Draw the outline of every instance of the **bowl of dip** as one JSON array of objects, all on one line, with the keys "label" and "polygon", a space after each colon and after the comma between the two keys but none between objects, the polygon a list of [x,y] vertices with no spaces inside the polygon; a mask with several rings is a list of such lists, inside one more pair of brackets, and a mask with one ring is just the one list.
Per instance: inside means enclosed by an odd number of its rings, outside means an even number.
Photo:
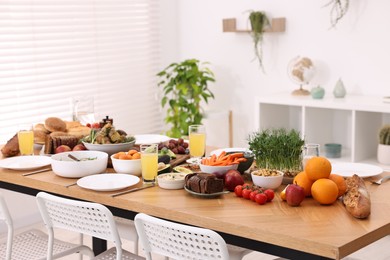
[{"label": "bowl of dip", "polygon": [[185,177],[187,174],[188,173],[172,172],[170,173],[166,173],[158,175],[157,178],[158,185],[160,188],[167,189],[183,189],[184,187],[185,181]]}]

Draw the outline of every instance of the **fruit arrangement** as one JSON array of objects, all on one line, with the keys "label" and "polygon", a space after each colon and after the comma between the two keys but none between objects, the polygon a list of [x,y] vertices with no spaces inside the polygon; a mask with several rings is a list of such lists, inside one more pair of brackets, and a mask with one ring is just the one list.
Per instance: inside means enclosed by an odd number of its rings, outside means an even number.
[{"label": "fruit arrangement", "polygon": [[171,139],[166,142],[160,142],[158,146],[158,150],[169,149],[172,153],[177,154],[185,154],[187,153],[188,143],[183,140],[185,139],[179,138],[177,140],[173,139]]},{"label": "fruit arrangement", "polygon": [[263,205],[273,200],[275,195],[273,190],[271,189],[265,189],[261,187],[254,185],[244,184],[242,185],[237,185],[234,189],[234,191],[237,197],[241,197],[255,202],[259,204],[259,205]]},{"label": "fruit arrangement", "polygon": [[304,171],[301,172],[296,175],[293,180],[293,184],[288,185],[281,193],[280,196],[284,201],[285,199],[290,206],[299,206],[305,197],[311,197],[322,205],[328,205],[332,204],[341,196],[343,196],[347,189],[346,182],[342,176],[331,173],[332,169],[330,161],[324,157],[313,157],[307,161]]}]

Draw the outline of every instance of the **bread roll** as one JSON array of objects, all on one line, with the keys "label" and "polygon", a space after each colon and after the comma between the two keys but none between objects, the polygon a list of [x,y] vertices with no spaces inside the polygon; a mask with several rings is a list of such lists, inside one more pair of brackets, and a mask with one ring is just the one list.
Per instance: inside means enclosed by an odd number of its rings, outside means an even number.
[{"label": "bread roll", "polygon": [[46,131],[40,130],[33,130],[34,134],[34,143],[39,144],[44,144],[45,142],[46,137],[48,133]]},{"label": "bread roll", "polygon": [[71,135],[75,136],[79,138],[82,138],[90,134],[91,129],[89,127],[83,126],[77,126],[79,127],[75,127],[68,129],[67,133]]},{"label": "bread roll", "polygon": [[67,131],[68,131],[72,128],[79,127],[83,125],[80,122],[76,121],[63,121],[65,122]]},{"label": "bread roll", "polygon": [[45,125],[41,123],[37,123],[39,124],[34,125],[33,130],[36,131],[42,131],[46,133],[46,134],[51,133],[43,126]]},{"label": "bread roll", "polygon": [[64,132],[66,131],[66,124],[62,119],[55,117],[50,117],[46,119],[44,123],[44,126],[48,131],[53,132],[57,131]]},{"label": "bread roll", "polygon": [[359,175],[354,174],[353,176],[346,179],[347,190],[343,197],[343,202],[347,210],[353,217],[358,218],[366,218],[370,215],[371,209],[370,195],[366,187],[363,179],[358,176]]}]

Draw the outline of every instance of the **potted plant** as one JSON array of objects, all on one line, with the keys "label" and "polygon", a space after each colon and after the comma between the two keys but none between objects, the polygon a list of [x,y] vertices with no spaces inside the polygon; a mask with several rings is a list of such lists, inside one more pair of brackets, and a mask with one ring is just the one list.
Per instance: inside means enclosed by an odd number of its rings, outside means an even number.
[{"label": "potted plant", "polygon": [[390,165],[390,125],[383,125],[379,132],[379,142],[377,152],[377,159],[379,163],[387,165]]},{"label": "potted plant", "polygon": [[266,12],[258,11],[251,11],[249,15],[249,19],[251,26],[251,34],[253,39],[254,45],[255,54],[259,62],[260,67],[264,72],[263,61],[263,54],[262,50],[263,34],[264,30],[268,25],[269,27],[269,21],[265,13]]},{"label": "potted plant", "polygon": [[176,138],[182,137],[188,135],[188,129],[189,125],[198,124],[202,123],[203,116],[202,101],[207,103],[210,98],[214,98],[214,95],[208,87],[208,83],[215,82],[214,73],[207,67],[201,66],[209,63],[202,63],[198,60],[194,59],[188,59],[178,63],[173,63],[157,74],[160,79],[158,86],[163,88],[163,92],[164,96],[161,101],[161,105],[163,108],[167,106],[165,122],[171,125],[171,127],[166,133],[166,135]]},{"label": "potted plant", "polygon": [[249,149],[254,153],[255,157],[256,167],[259,169],[265,169],[273,171],[275,170],[284,172],[284,177],[295,177],[302,169],[301,160],[302,148],[304,144],[304,140],[300,137],[300,133],[293,129],[288,131],[284,128],[275,128],[271,129],[267,129],[255,132],[248,137]]}]

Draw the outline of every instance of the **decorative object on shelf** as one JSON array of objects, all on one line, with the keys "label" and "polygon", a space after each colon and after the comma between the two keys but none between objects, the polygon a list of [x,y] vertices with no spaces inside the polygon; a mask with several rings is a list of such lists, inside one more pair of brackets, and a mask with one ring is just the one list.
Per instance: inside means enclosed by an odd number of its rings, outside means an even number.
[{"label": "decorative object on shelf", "polygon": [[303,89],[303,84],[307,85],[313,77],[315,73],[315,69],[312,60],[306,57],[296,56],[289,62],[288,67],[288,74],[293,82],[299,84],[300,88],[292,92],[293,95],[300,95],[298,96],[306,95],[310,95],[310,91]]},{"label": "decorative object on shelf", "polygon": [[268,18],[265,12],[259,11],[251,11],[249,15],[249,19],[251,26],[251,34],[254,44],[254,49],[256,57],[258,60],[260,67],[263,71],[264,73],[263,58],[263,52],[262,48],[263,38],[264,29],[270,25]]},{"label": "decorative object on shelf", "polygon": [[339,98],[344,98],[346,94],[346,89],[345,89],[343,81],[340,78],[336,83],[335,87],[333,91],[334,97]]},{"label": "decorative object on shelf", "polygon": [[323,99],[323,98],[325,94],[325,89],[320,86],[318,86],[311,89],[311,95],[313,99]]},{"label": "decorative object on shelf", "polygon": [[284,128],[272,128],[255,132],[250,135],[248,139],[249,149],[254,153],[255,157],[256,167],[259,169],[264,169],[275,170],[284,172],[284,177],[295,177],[302,169],[301,163],[302,159],[302,148],[304,144],[304,140],[300,137],[300,133],[296,129],[288,130]]},{"label": "decorative object on shelf", "polygon": [[327,158],[339,158],[341,157],[341,153],[342,145],[337,143],[327,143],[324,145],[325,149],[325,154]]},{"label": "decorative object on shelf", "polygon": [[[270,22],[270,26],[264,28],[264,32],[267,33],[273,33],[284,32],[286,27],[286,18],[282,17],[278,18],[272,18]],[[236,20],[236,18],[225,18],[227,19],[223,19],[223,32],[247,33],[252,31],[246,29],[237,29]]]},{"label": "decorative object on shelf", "polygon": [[189,125],[202,124],[203,114],[201,103],[203,101],[207,103],[210,98],[213,99],[214,95],[208,87],[208,83],[215,82],[214,73],[207,67],[201,66],[209,63],[205,62],[201,62],[195,59],[189,59],[179,63],[173,63],[157,74],[160,79],[158,86],[163,88],[163,92],[164,96],[161,101],[161,106],[163,107],[167,106],[165,122],[171,125],[171,129],[169,129],[165,135],[176,138],[182,137],[188,135],[188,129]]},{"label": "decorative object on shelf", "polygon": [[377,159],[379,163],[387,165],[390,165],[390,125],[383,125],[379,132],[379,142],[377,152]]},{"label": "decorative object on shelf", "polygon": [[331,7],[330,14],[330,18],[331,28],[335,28],[337,24],[346,14],[348,10],[349,6],[349,0],[331,0],[324,6],[326,7],[330,6]]}]

